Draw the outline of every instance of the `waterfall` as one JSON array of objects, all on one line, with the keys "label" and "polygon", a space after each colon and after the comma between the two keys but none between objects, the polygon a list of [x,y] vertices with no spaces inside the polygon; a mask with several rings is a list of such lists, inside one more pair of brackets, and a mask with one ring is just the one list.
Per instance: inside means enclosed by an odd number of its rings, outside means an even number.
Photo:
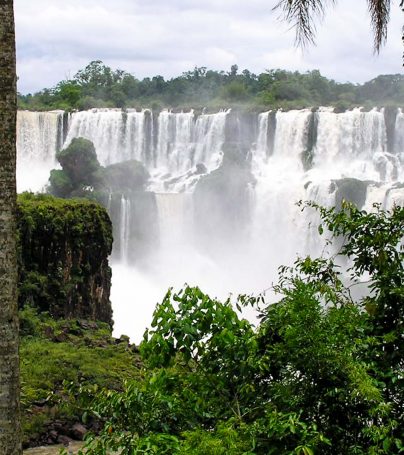
[{"label": "waterfall", "polygon": [[214,114],[200,114],[196,119],[193,111],[186,113],[173,113],[166,110],[161,112],[158,118],[158,136],[154,169],[150,169],[152,177],[149,187],[150,191],[175,193],[192,191],[200,177],[200,174],[212,171],[220,165],[222,158],[222,147],[225,140],[225,122],[228,111]]},{"label": "waterfall", "polygon": [[267,112],[259,114],[258,119],[258,135],[256,145],[256,149],[254,155],[254,163],[256,172],[266,161],[268,156],[268,129],[269,116],[270,112]]},{"label": "waterfall", "polygon": [[328,109],[321,109],[317,114],[318,120],[317,142],[315,152],[315,165],[330,176],[340,177],[352,177],[360,179],[379,180],[389,180],[393,178],[394,171],[392,167],[386,168],[383,164],[387,164],[390,159],[387,150],[387,142],[385,122],[383,113],[376,110],[369,112],[362,112],[358,109],[339,114],[335,114]]},{"label": "waterfall", "polygon": [[128,263],[130,244],[130,238],[131,216],[131,205],[130,200],[122,195],[121,197],[120,222],[120,258],[123,263],[126,264]]},{"label": "waterfall", "polygon": [[[166,109],[154,116],[150,110],[94,109],[65,116],[60,112],[40,113],[18,112],[18,165],[19,189],[39,189],[45,184],[51,168],[55,167],[55,153],[65,136],[65,147],[75,137],[83,136],[93,141],[101,164],[106,165],[132,159],[141,160],[150,175],[146,192],[111,193],[106,201],[114,226],[114,286],[124,286],[126,291],[113,291],[120,300],[112,303],[118,305],[127,302],[128,307],[141,312],[144,305],[149,313],[169,285],[180,287],[186,282],[200,286],[220,298],[227,297],[228,292],[260,292],[276,280],[278,265],[292,263],[297,255],[320,255],[326,245],[318,239],[318,214],[309,210],[301,211],[295,202],[311,200],[326,206],[339,205],[343,199],[351,200],[363,209],[372,210],[374,201],[389,210],[395,203],[404,205],[404,114],[400,109],[389,121],[389,143],[387,137],[384,111],[375,109],[367,112],[358,109],[336,114],[332,108],[323,107],[314,112],[308,109],[259,113],[248,117],[227,111],[198,115],[193,111],[176,113]],[[117,333],[129,318],[121,309],[116,321]],[[135,278],[123,281],[131,272]],[[240,190],[240,181],[246,186],[245,191]]]},{"label": "waterfall", "polygon": [[394,139],[395,137],[394,146],[394,151],[397,155],[401,156],[401,160],[404,161],[404,114],[401,109],[398,109],[398,112],[396,117],[395,126]]},{"label": "waterfall", "polygon": [[274,154],[277,160],[280,159],[287,159],[300,169],[302,165],[301,156],[307,148],[308,130],[311,113],[311,111],[306,109],[298,111],[294,110],[287,112],[277,112],[276,117],[276,128],[274,150]]},{"label": "waterfall", "polygon": [[31,191],[39,191],[45,186],[49,178],[50,170],[56,167],[55,153],[62,142],[63,132],[63,111],[41,112],[18,111],[17,116],[17,187],[19,192],[30,190]]},{"label": "waterfall", "polygon": [[271,276],[276,275],[276,269],[279,264],[290,262],[298,251],[303,252],[305,242],[301,240],[307,230],[303,227],[306,221],[294,203],[305,198],[305,174],[302,161],[302,155],[307,148],[307,144],[311,112],[310,110],[297,111],[281,112],[276,113],[276,127],[274,141],[274,147],[272,155],[266,157],[266,148],[269,124],[265,119],[264,115],[268,118],[268,114],[262,114],[259,118],[257,146],[253,154],[253,170],[256,179],[255,194],[255,205],[252,218],[252,226],[251,235],[254,254],[266,268]]},{"label": "waterfall", "polygon": [[[142,162],[151,174],[149,190],[154,191],[182,192],[192,190],[199,178],[202,169],[207,172],[218,167],[221,163],[227,111],[215,114],[195,116],[193,111],[185,113],[173,113],[165,109],[159,114],[155,130],[152,111],[145,109],[140,112],[132,109],[125,112],[118,109],[94,109],[75,113],[70,115],[68,131],[64,146],[68,145],[74,137],[83,137],[90,140],[94,143],[100,163],[106,165],[133,159]],[[200,165],[198,170],[194,169],[196,165]]]},{"label": "waterfall", "polygon": [[222,156],[222,147],[225,140],[225,122],[229,111],[223,111],[216,114],[204,114],[199,116],[196,122],[195,129],[195,153],[194,164],[203,163],[209,171],[210,171],[218,167],[221,162]]},{"label": "waterfall", "polygon": [[93,142],[97,152],[98,159],[102,165],[107,165],[127,160],[135,159],[146,163],[147,145],[152,140],[145,135],[145,125],[147,115],[151,115],[150,110],[142,110],[140,113],[135,110],[128,110],[126,113],[119,109],[91,109],[93,110],[73,113],[70,119],[68,132],[64,146],[68,146],[72,139],[78,137],[83,137]]},{"label": "waterfall", "polygon": [[158,138],[155,162],[155,167],[163,170],[163,172],[174,173],[184,172],[191,168],[193,164],[193,150],[192,137],[194,116],[193,112],[175,114],[166,110],[161,112],[158,118]]},{"label": "waterfall", "polygon": [[[310,225],[314,226],[318,221],[315,214],[309,211],[301,212],[295,203],[300,200],[313,200],[325,206],[335,205],[343,198],[349,198],[370,211],[374,202],[381,203],[383,208],[390,208],[394,202],[401,203],[404,199],[404,190],[398,182],[404,180],[403,167],[404,123],[404,117],[400,110],[396,118],[395,154],[388,153],[385,122],[383,112],[375,109],[369,112],[362,112],[359,108],[336,115],[331,108],[321,108],[314,115],[306,110],[277,113],[273,155],[268,157],[266,153],[268,137],[268,112],[258,116],[258,130],[257,145],[253,153],[253,171],[256,178],[254,215],[252,221],[252,238],[259,245],[257,254],[276,256],[279,264],[290,261],[297,252],[301,254],[320,254],[325,245],[318,242],[317,234]],[[312,146],[312,164],[310,170],[305,170],[301,158]],[[316,116],[314,143],[309,145],[310,114]]]},{"label": "waterfall", "polygon": [[[392,204],[386,201],[402,198],[399,185],[404,179],[404,113],[399,109],[395,118],[394,141],[388,153],[385,119],[383,110],[374,109],[368,113],[358,109],[336,114],[332,108],[323,107],[314,113],[309,109],[260,113],[256,118],[256,125],[249,136],[256,134],[251,144],[252,172],[256,180],[254,195],[255,205],[251,222],[253,236],[277,238],[280,229],[284,236],[298,230],[307,222],[293,203],[301,199],[312,199],[328,205],[334,204],[351,192],[352,178],[363,182],[360,199],[363,206],[371,207],[373,199],[385,205]],[[150,110],[93,109],[68,115],[66,132],[62,111],[44,113],[20,111],[17,119],[18,179],[18,190],[40,190],[46,182],[51,168],[56,167],[55,154],[65,135],[64,147],[74,138],[82,136],[94,142],[100,162],[104,165],[134,159],[141,161],[150,173],[148,190],[155,193],[160,212],[165,213],[162,207],[163,193],[192,193],[200,177],[218,168],[223,160],[223,145],[226,140],[226,122],[229,111],[197,115],[194,111],[175,113],[168,110],[161,111],[155,120]],[[240,131],[247,129],[242,124],[243,116],[235,119]],[[125,203],[122,214],[131,210],[129,198]],[[292,246],[292,255],[296,247]]]}]

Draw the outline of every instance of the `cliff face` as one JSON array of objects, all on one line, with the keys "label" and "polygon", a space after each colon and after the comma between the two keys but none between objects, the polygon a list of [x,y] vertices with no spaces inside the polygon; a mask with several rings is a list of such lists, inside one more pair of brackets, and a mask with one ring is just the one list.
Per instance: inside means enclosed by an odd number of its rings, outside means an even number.
[{"label": "cliff face", "polygon": [[112,312],[110,300],[111,270],[107,262],[112,248],[112,225],[107,213],[99,204],[84,200],[65,200],[46,195],[21,194],[18,201],[19,263],[19,307],[29,304],[49,313],[54,317],[91,319],[103,321],[112,325]]}]

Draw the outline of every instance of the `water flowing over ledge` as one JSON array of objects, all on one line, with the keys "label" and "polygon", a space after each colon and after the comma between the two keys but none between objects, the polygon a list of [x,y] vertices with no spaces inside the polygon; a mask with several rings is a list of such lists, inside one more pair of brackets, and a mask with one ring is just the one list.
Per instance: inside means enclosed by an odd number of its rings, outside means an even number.
[{"label": "water flowing over ledge", "polygon": [[[338,205],[343,198],[353,201],[361,208],[370,209],[375,201],[388,209],[395,203],[404,205],[404,113],[399,109],[393,112],[383,109],[366,112],[356,109],[342,113],[334,113],[332,108],[323,107],[313,112],[309,109],[284,112],[240,113],[227,110],[214,114],[176,113],[165,110],[157,114],[148,109],[141,110],[96,109],[68,114],[60,111],[38,113],[22,111],[18,113],[18,187],[20,191],[29,189],[37,191],[44,187],[51,169],[56,167],[55,153],[76,137],[85,137],[94,143],[100,163],[106,165],[135,159],[143,163],[150,175],[147,191],[143,194],[122,194],[109,200],[108,207],[113,219],[115,235],[114,258],[115,262],[112,294],[117,331],[125,331],[138,336],[150,320],[151,309],[169,285],[180,286],[186,281],[200,285],[217,296],[231,292],[261,291],[275,280],[278,265],[292,262],[296,254],[320,254],[324,245],[319,243],[315,227],[316,216],[308,211],[302,213],[295,203],[300,200],[312,200],[325,205]],[[140,316],[139,305],[149,308]]]}]

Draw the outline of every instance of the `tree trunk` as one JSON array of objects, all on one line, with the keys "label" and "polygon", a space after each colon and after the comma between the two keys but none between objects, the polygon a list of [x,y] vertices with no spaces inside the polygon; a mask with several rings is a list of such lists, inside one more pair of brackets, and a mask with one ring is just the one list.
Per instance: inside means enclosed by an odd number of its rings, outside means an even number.
[{"label": "tree trunk", "polygon": [[18,339],[17,286],[16,217],[16,87],[15,46],[13,0],[0,0],[0,455],[18,455],[22,453],[21,444],[19,406],[19,370]]}]

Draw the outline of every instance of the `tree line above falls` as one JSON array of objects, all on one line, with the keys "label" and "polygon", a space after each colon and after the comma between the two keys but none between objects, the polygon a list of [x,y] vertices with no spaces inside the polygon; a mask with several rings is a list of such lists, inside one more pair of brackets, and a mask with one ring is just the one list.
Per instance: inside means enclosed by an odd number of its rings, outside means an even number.
[{"label": "tree line above falls", "polygon": [[140,80],[128,72],[119,69],[114,70],[97,59],[91,62],[71,79],[60,81],[54,88],[46,88],[34,94],[18,94],[18,104],[20,109],[36,110],[48,110],[57,109],[72,110],[76,109],[83,110],[100,107],[137,108],[147,106],[157,110],[163,107],[184,108],[203,106],[213,109],[238,106],[254,109],[282,108],[287,109],[323,105],[332,105],[342,111],[359,105],[369,109],[377,105],[400,107],[404,105],[404,74],[380,75],[364,84],[340,83],[322,76],[318,69],[302,73],[278,69],[271,69],[257,75],[246,69],[240,72],[237,65],[232,65],[229,72],[209,70],[205,67],[197,67],[176,77],[167,80],[160,75]]}]

